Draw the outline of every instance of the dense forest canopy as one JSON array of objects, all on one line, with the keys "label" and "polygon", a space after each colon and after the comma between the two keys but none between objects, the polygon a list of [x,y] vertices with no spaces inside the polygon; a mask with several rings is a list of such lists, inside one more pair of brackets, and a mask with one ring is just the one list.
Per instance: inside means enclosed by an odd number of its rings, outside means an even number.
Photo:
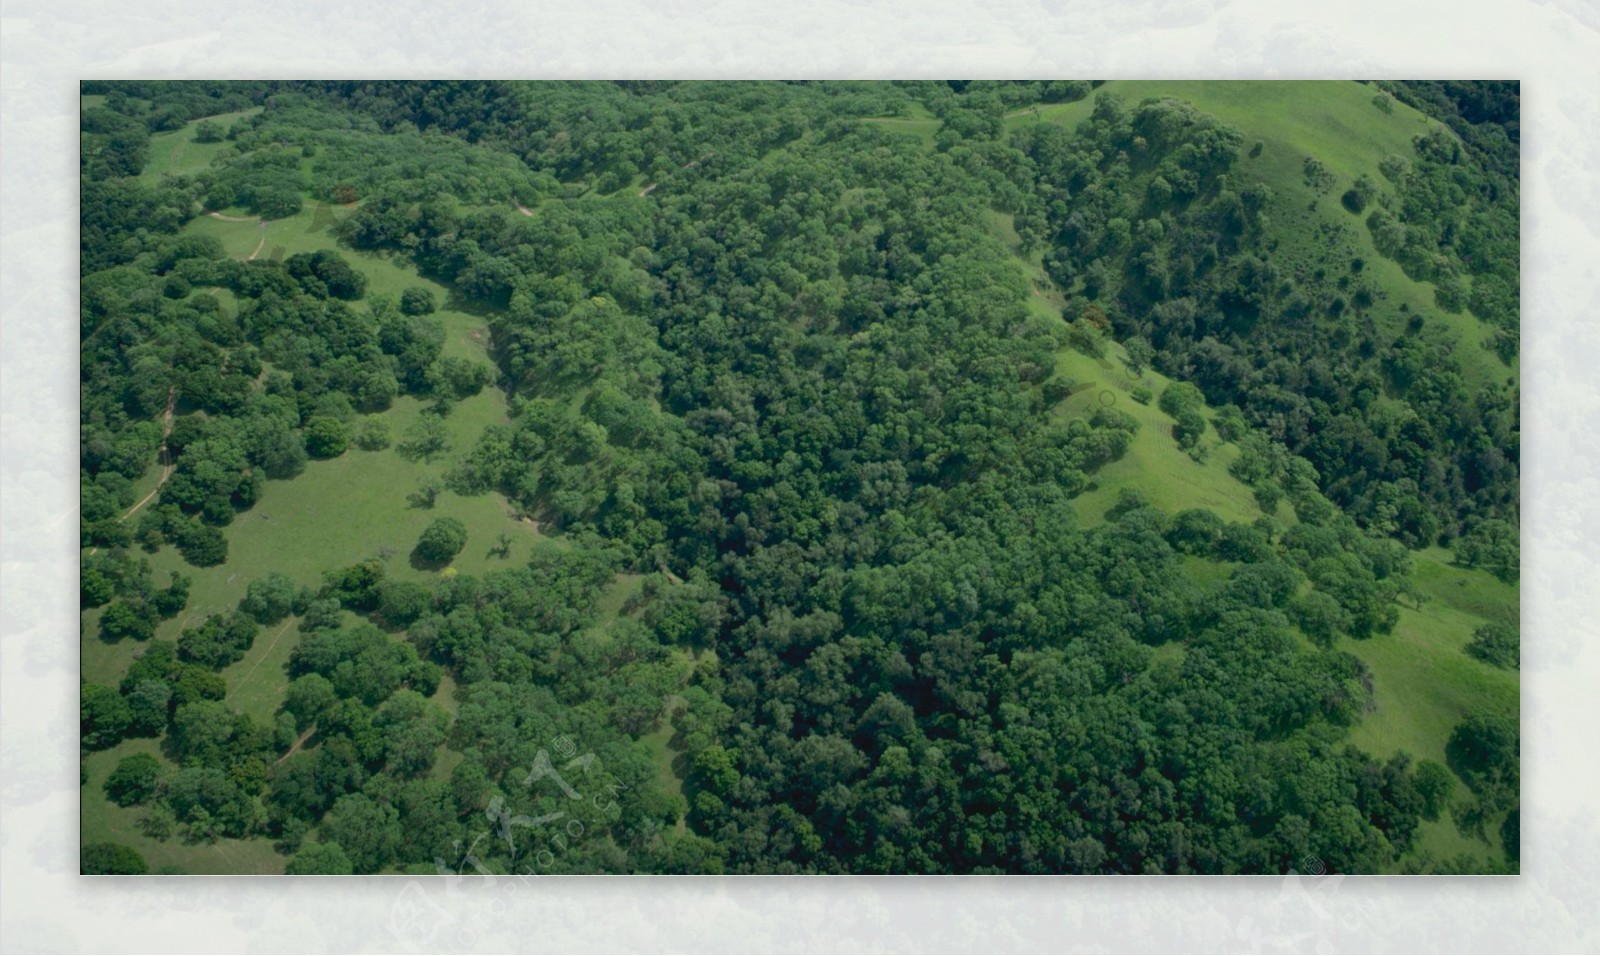
[{"label": "dense forest canopy", "polygon": [[[135,809],[150,841],[268,840],[289,873],[536,869],[541,872],[1283,872],[1316,859],[1341,872],[1476,868],[1417,849],[1425,822],[1515,847],[1518,728],[1500,712],[1461,722],[1437,759],[1359,748],[1351,732],[1374,707],[1374,674],[1351,643],[1382,640],[1428,598],[1427,548],[1514,583],[1518,516],[1516,87],[1387,83],[1362,90],[1375,123],[1413,106],[1433,116],[1378,175],[1344,179],[1316,156],[1292,157],[1293,182],[1267,183],[1248,132],[1172,95],[1130,101],[1088,82],[1006,83],[120,83],[83,86],[82,529],[86,656],[131,646],[116,682],[83,685],[83,748],[120,755],[96,799]],[[518,544],[509,530],[491,547],[455,515],[432,517],[405,557],[383,552],[300,579],[231,545],[272,487],[295,488],[321,464],[369,453],[434,468],[396,511],[492,497],[537,534],[528,562],[461,574],[455,562]],[[1137,485],[1086,512],[1113,465],[1165,482],[1138,448],[1154,447],[1247,489],[1248,511],[1158,507]],[[1480,626],[1459,666],[1504,671],[1517,666],[1513,626]],[[305,249],[263,257],[269,223],[312,217]],[[229,607],[192,608],[192,587],[249,566]],[[485,362],[462,357],[442,308],[477,319]],[[506,412],[460,442],[461,411],[491,390]],[[270,719],[234,707],[244,682],[271,671]],[[205,221],[262,229],[254,253],[231,255]],[[153,175],[152,153],[183,148],[205,161]],[[416,276],[400,295],[377,287],[373,266]],[[97,844],[94,867],[133,869],[116,844]],[[1118,376],[1130,404],[1082,400]],[[1434,290],[1425,307],[1398,300],[1393,282]],[[288,652],[261,670],[264,641]],[[170,550],[185,570],[153,570]]]}]

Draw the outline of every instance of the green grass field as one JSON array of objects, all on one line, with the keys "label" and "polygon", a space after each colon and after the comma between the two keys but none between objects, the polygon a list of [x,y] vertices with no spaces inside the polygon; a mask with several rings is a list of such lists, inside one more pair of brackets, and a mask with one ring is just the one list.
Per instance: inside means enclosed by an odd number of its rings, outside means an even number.
[{"label": "green grass field", "polygon": [[942,125],[942,121],[934,116],[920,103],[914,103],[906,116],[898,117],[875,117],[862,120],[888,132],[912,136],[919,140],[925,147],[932,148],[935,137]]},{"label": "green grass field", "polygon": [[155,182],[169,175],[191,175],[207,168],[215,157],[225,149],[231,149],[233,145],[225,140],[217,143],[200,143],[195,141],[195,131],[200,121],[206,121],[221,124],[225,129],[238,120],[261,112],[259,108],[208,117],[186,124],[183,128],[151,135],[148,159],[139,179]]},{"label": "green grass field", "polygon": [[1418,611],[1402,601],[1400,622],[1394,633],[1360,641],[1345,641],[1339,646],[1365,660],[1375,675],[1377,708],[1354,731],[1351,738],[1363,748],[1385,756],[1403,750],[1416,757],[1444,762],[1444,746],[1453,728],[1471,714],[1484,712],[1515,716],[1520,708],[1518,672],[1495,668],[1468,655],[1465,649],[1477,627],[1491,620],[1517,620],[1518,589],[1501,583],[1485,572],[1447,566],[1426,552],[1415,554],[1417,584],[1429,596]]},{"label": "green grass field", "polygon": [[[1173,420],[1152,403],[1144,406],[1130,397],[1133,386],[1143,383],[1158,396],[1170,380],[1149,369],[1137,380],[1130,377],[1123,362],[1121,346],[1110,346],[1104,363],[1073,350],[1063,350],[1057,357],[1057,371],[1076,380],[1079,388],[1054,413],[1063,418],[1088,416],[1104,404],[1131,415],[1141,426],[1122,458],[1103,466],[1091,476],[1092,487],[1073,501],[1084,523],[1098,523],[1124,488],[1137,488],[1156,507],[1173,514],[1188,508],[1209,508],[1225,521],[1251,522],[1262,515],[1250,489],[1229,474],[1228,467],[1239,454],[1237,446],[1222,442],[1212,430],[1203,441],[1212,448],[1204,463],[1198,463],[1179,447],[1172,433]],[[1280,503],[1277,519],[1292,524],[1292,507]]]},{"label": "green grass field", "polygon": [[[1400,620],[1393,633],[1361,641],[1342,639],[1338,646],[1364,661],[1373,675],[1375,709],[1354,726],[1350,738],[1355,745],[1383,759],[1403,751],[1414,757],[1445,763],[1445,746],[1454,728],[1472,714],[1489,713],[1517,718],[1520,710],[1520,684],[1518,672],[1495,668],[1468,655],[1465,650],[1476,628],[1489,620],[1517,620],[1519,589],[1501,583],[1485,572],[1448,566],[1441,561],[1438,549],[1413,554],[1416,562],[1415,580],[1428,598],[1418,611],[1402,603]],[[1486,829],[1488,843],[1461,834],[1446,816],[1422,828],[1412,857],[1424,852],[1436,860],[1454,859],[1464,853],[1497,861],[1501,856],[1498,817]],[[1465,798],[1468,790],[1458,781],[1456,799]]]}]

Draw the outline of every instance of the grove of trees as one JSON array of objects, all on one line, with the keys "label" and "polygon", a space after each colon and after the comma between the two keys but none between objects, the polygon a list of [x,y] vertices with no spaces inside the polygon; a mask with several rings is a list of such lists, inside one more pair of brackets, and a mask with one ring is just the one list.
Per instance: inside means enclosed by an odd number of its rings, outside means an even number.
[{"label": "grove of trees", "polygon": [[[1466,386],[1458,361],[1432,337],[1387,334],[1357,269],[1300,275],[1274,252],[1271,191],[1240,172],[1242,133],[1180,101],[1097,98],[1084,124],[1004,126],[1007,110],[1090,97],[1089,83],[420,83],[345,81],[174,86],[102,83],[107,105],[85,112],[82,427],[84,607],[101,607],[100,639],[142,645],[119,686],[83,685],[83,748],[155,736],[163,758],[121,760],[104,792],[183,841],[270,836],[293,874],[434,871],[830,873],[1271,873],[1314,857],[1343,873],[1394,869],[1422,824],[1448,811],[1479,830],[1516,816],[1516,725],[1487,715],[1462,725],[1443,765],[1362,752],[1348,738],[1370,703],[1371,674],[1341,643],[1389,634],[1412,582],[1409,548],[1454,542],[1459,561],[1513,575],[1518,471],[1515,390]],[[264,574],[233,610],[187,622],[174,642],[154,635],[187,601],[180,577],[159,590],[137,553],[173,546],[197,568],[229,560],[221,529],[312,460],[390,444],[381,413],[404,394],[433,402],[394,446],[441,474],[412,497],[498,494],[552,537],[522,566],[401,581],[381,557],[326,571],[318,583]],[[1065,416],[1056,354],[1096,320],[1174,383],[1154,398],[1191,454],[1215,437],[1240,446],[1231,468],[1268,516],[1242,523],[1199,508],[1169,514],[1130,491],[1102,515],[1081,515],[1078,499],[1132,444],[1141,422],[1116,408]],[[1435,270],[1514,284],[1515,231],[1504,232],[1506,172],[1424,142],[1387,205],[1370,182],[1358,198],[1407,229],[1398,259],[1428,248]],[[345,203],[334,250],[243,262],[179,228],[203,207],[287,216],[307,201]],[[357,252],[396,255],[488,317],[494,369],[447,357],[434,294],[416,285],[394,299],[369,290]],[[149,133],[246,103],[263,107],[222,134],[229,148],[205,172],[141,184]],[[297,619],[282,705],[269,722],[233,710],[220,672],[289,617]],[[1066,298],[1059,318],[1029,308],[1030,287],[988,222],[1009,215]],[[506,389],[509,417],[454,449],[441,422],[453,403],[490,386]],[[473,546],[461,521],[441,516],[415,542],[414,567],[436,571]],[[135,523],[118,520],[164,445],[174,473]],[[1428,232],[1445,179],[1478,197],[1457,227]],[[917,104],[938,120],[931,145],[870,119],[910,115]],[[1505,667],[1515,638],[1494,630],[1471,653]],[[85,848],[84,872],[143,866],[117,852]],[[1515,330],[1515,300],[1502,294],[1476,315]],[[645,737],[669,737],[676,785],[664,780]],[[601,600],[622,579],[639,587],[620,612]]]}]

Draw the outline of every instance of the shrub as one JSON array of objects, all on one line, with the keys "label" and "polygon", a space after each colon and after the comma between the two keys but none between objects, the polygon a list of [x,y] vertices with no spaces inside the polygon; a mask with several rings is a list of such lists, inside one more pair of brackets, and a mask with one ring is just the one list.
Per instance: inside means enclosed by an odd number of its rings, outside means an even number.
[{"label": "shrub", "polygon": [[442,518],[434,521],[426,528],[420,537],[416,548],[416,554],[426,562],[438,564],[447,563],[460,553],[465,545],[467,534],[466,528],[459,520],[452,518]]},{"label": "shrub", "polygon": [[227,560],[228,543],[219,529],[191,519],[177,531],[177,546],[184,559],[194,566],[205,567],[220,565]]},{"label": "shrub", "polygon": [[356,429],[353,440],[358,448],[368,451],[376,451],[388,448],[392,440],[392,434],[388,421],[376,416],[368,416],[362,420]]},{"label": "shrub", "polygon": [[1159,402],[1160,410],[1177,419],[1184,410],[1197,409],[1203,405],[1204,399],[1199,389],[1191,383],[1183,382],[1176,382],[1169,385],[1162,391]]},{"label": "shrub", "polygon": [[433,313],[436,308],[435,298],[432,292],[425,287],[415,286],[406,288],[401,295],[399,305],[401,312],[407,315],[424,315]]},{"label": "shrub", "polygon": [[305,442],[308,453],[314,457],[324,459],[337,457],[346,450],[349,439],[349,428],[340,420],[327,416],[312,417],[305,428]]},{"label": "shrub", "polygon": [[137,851],[124,845],[112,843],[85,844],[80,851],[80,873],[84,875],[141,875],[148,872],[147,863]]},{"label": "shrub", "polygon": [[1502,623],[1489,623],[1477,628],[1467,650],[1473,657],[1497,667],[1508,669],[1520,669],[1520,639],[1516,627]]},{"label": "shrub", "polygon": [[143,804],[154,795],[161,775],[161,766],[159,760],[148,753],[136,753],[121,760],[105,782],[104,789],[108,799],[120,806],[126,807]]}]

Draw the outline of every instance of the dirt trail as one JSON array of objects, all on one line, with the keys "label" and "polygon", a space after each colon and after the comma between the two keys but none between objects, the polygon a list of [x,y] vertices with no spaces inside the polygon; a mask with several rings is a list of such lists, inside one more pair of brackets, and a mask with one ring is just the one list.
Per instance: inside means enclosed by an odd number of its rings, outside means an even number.
[{"label": "dirt trail", "polygon": [[260,240],[256,248],[247,256],[245,261],[252,261],[258,256],[264,246],[267,238],[267,234],[265,230],[267,225],[264,221],[261,225],[263,230]]},{"label": "dirt trail", "polygon": [[514,203],[515,207],[522,215],[530,217],[534,216],[534,210],[531,209],[519,203]]},{"label": "dirt trail", "polygon": [[281,764],[300,750],[303,746],[318,730],[318,726],[314,725],[300,735],[289,750],[274,763]]},{"label": "dirt trail", "polygon": [[289,628],[293,622],[292,620],[285,623],[262,654],[245,674],[238,683],[244,685],[259,667],[262,661],[268,657],[278,641]]},{"label": "dirt trail", "polygon": [[172,429],[172,423],[176,394],[176,389],[173,385],[169,390],[169,395],[163,415],[163,428],[162,441],[158,451],[158,458],[162,463],[162,473],[154,489],[143,499],[134,505],[120,520],[126,521],[154,499],[173,472],[173,466],[168,457],[167,440]]},{"label": "dirt trail", "polygon": [[229,222],[245,222],[260,221],[255,217],[238,217],[225,215],[219,212],[212,211],[208,211],[206,215],[219,220]]},{"label": "dirt trail", "polygon": [[[685,164],[678,169],[685,170],[696,167],[703,161],[712,157],[716,154],[713,151],[698,159]],[[645,186],[638,194],[640,197],[647,196],[656,189],[659,183],[653,182]]]}]

